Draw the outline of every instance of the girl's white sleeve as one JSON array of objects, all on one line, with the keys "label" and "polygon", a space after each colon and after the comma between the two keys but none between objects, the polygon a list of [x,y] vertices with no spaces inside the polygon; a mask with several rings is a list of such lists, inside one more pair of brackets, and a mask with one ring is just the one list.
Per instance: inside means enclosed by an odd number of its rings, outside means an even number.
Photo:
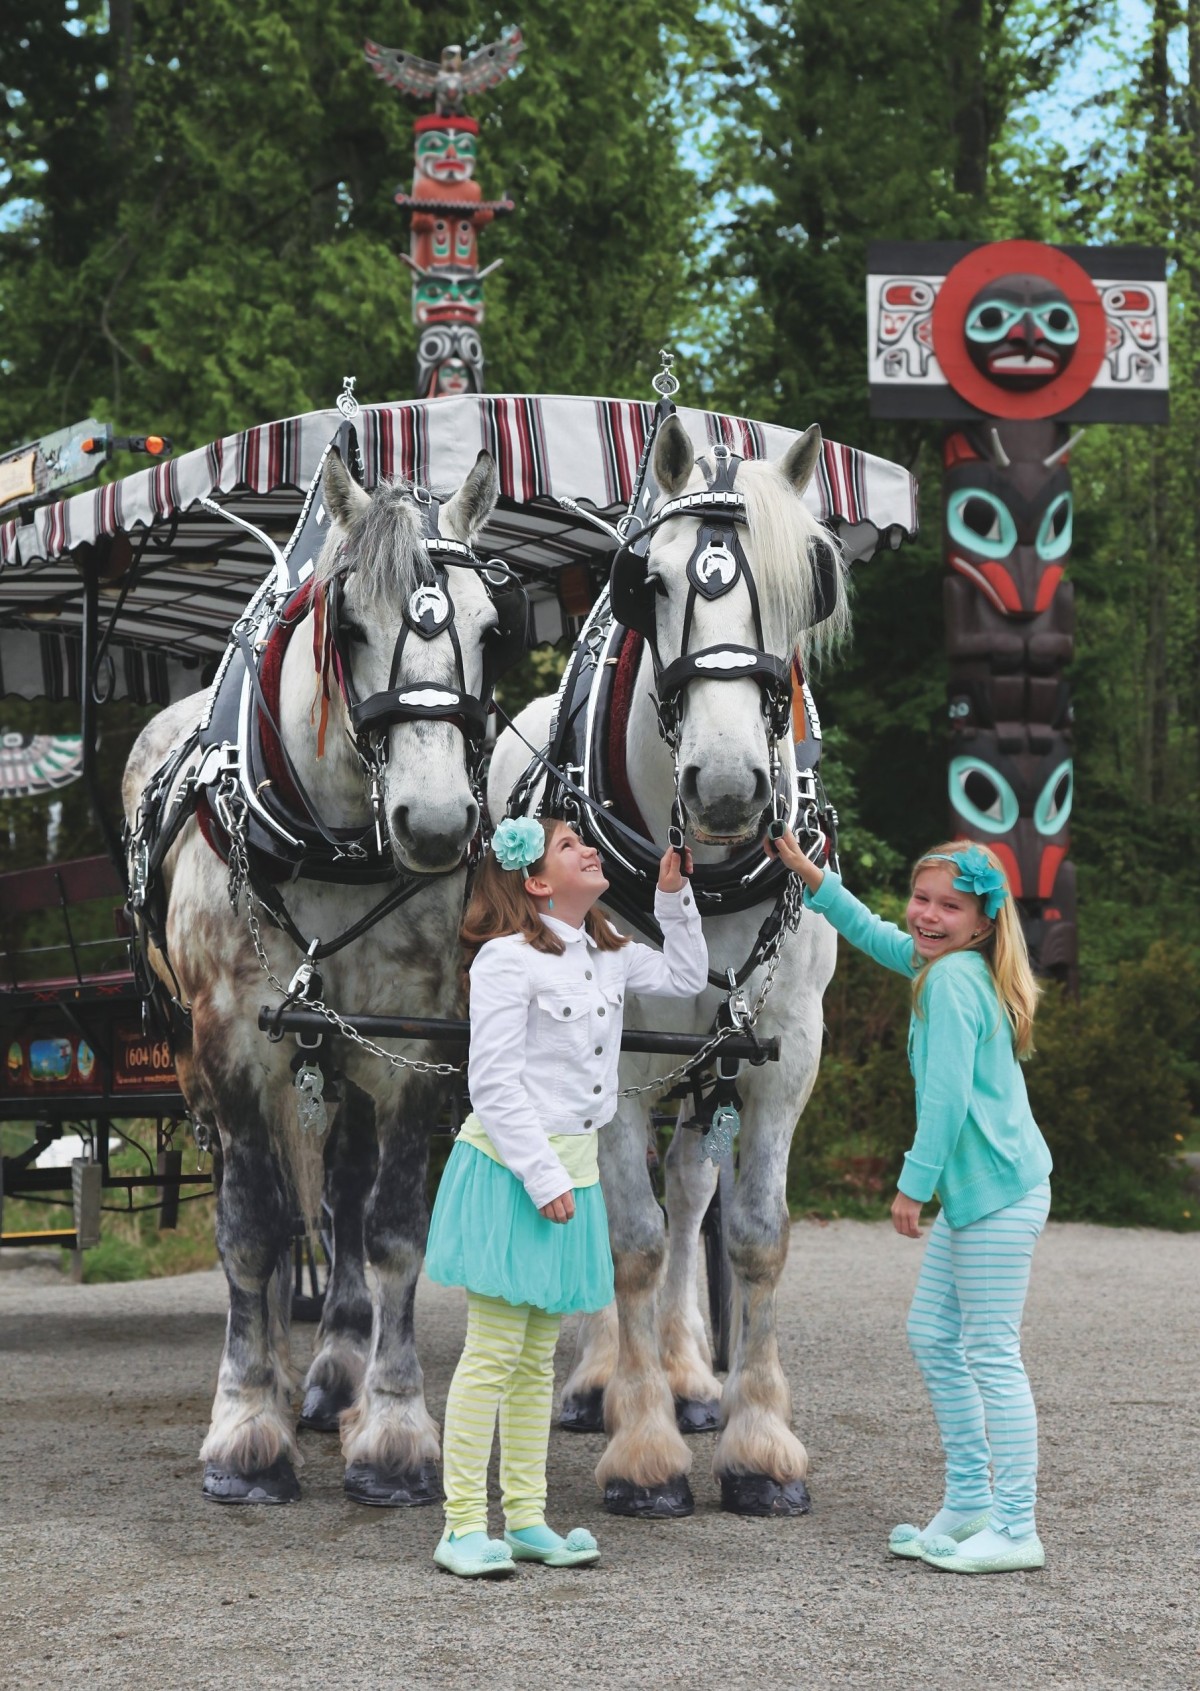
[{"label": "girl's white sleeve", "polygon": [[470,970],[469,1092],[472,1108],[503,1162],[522,1183],[533,1204],[539,1209],[572,1189],[572,1179],[550,1145],[524,1088],[528,1016],[532,992],[530,980],[519,953],[509,947],[488,944],[480,950]]},{"label": "girl's white sleeve", "polygon": [[663,934],[663,952],[638,944],[632,944],[625,949],[627,990],[650,996],[694,997],[708,985],[708,952],[694,895],[686,882],[679,892],[665,892],[655,889],[654,916]]}]

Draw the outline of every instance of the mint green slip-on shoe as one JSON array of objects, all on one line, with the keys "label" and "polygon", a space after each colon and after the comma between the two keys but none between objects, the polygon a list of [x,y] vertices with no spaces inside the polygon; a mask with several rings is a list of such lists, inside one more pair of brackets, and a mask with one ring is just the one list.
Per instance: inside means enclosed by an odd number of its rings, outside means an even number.
[{"label": "mint green slip-on shoe", "polygon": [[[892,1555],[908,1559],[921,1559],[923,1543],[920,1528],[906,1523],[895,1527],[890,1534],[888,1548]],[[988,1525],[990,1511],[984,1511],[946,1536],[956,1542],[960,1542],[973,1535]]]},{"label": "mint green slip-on shoe", "polygon": [[919,1554],[926,1563],[943,1571],[966,1574],[979,1574],[1042,1569],[1045,1564],[1044,1548],[1037,1534],[1033,1533],[1011,1543],[1011,1547],[1001,1553],[981,1556],[969,1556],[962,1554],[959,1543],[951,1536],[939,1536],[925,1542]]},{"label": "mint green slip-on shoe", "polygon": [[493,1578],[516,1573],[515,1563],[506,1545],[496,1540],[485,1539],[478,1545],[454,1541],[450,1536],[440,1541],[434,1552],[434,1560],[443,1570],[464,1578]]},{"label": "mint green slip-on shoe", "polygon": [[550,1567],[580,1566],[593,1564],[599,1560],[600,1552],[595,1537],[585,1529],[576,1528],[571,1530],[561,1544],[552,1548],[543,1548],[523,1542],[519,1537],[506,1531],[504,1541],[514,1561],[534,1561]]}]

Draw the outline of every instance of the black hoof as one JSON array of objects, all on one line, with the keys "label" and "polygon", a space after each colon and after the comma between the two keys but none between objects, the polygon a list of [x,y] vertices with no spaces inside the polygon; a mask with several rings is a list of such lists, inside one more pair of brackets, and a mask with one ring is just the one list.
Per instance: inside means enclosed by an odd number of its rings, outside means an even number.
[{"label": "black hoof", "polygon": [[720,1426],[720,1406],[718,1400],[699,1400],[676,1398],[673,1403],[677,1427],[682,1434],[688,1435],[715,1430]]},{"label": "black hoof", "polygon": [[436,1503],[442,1500],[443,1493],[435,1462],[429,1460],[410,1470],[384,1470],[371,1463],[355,1462],[347,1466],[344,1479],[344,1492],[351,1501],[368,1506],[393,1508],[415,1507]]},{"label": "black hoof", "polygon": [[810,1513],[811,1499],[805,1483],[801,1478],[780,1482],[769,1476],[761,1474],[737,1475],[720,1476],[722,1508],[727,1511],[749,1516],[768,1517],[794,1517]]},{"label": "black hoof", "polygon": [[694,1512],[694,1500],[686,1475],[680,1475],[662,1484],[654,1486],[639,1486],[625,1480],[608,1481],[604,1487],[603,1506],[608,1513],[622,1516],[647,1519],[675,1519],[691,1516]]},{"label": "black hoof", "polygon": [[320,1432],[337,1432],[339,1428],[339,1416],[353,1404],[353,1396],[347,1388],[333,1390],[317,1385],[312,1385],[306,1390],[299,1419],[299,1427]]},{"label": "black hoof", "polygon": [[561,1404],[558,1425],[564,1430],[575,1433],[600,1433],[604,1432],[603,1411],[603,1388],[598,1387],[577,1395],[564,1396]]},{"label": "black hoof", "polygon": [[214,1501],[225,1504],[271,1505],[294,1503],[300,1500],[300,1487],[291,1463],[286,1457],[281,1457],[268,1468],[245,1474],[236,1473],[211,1462],[205,1464],[203,1483],[203,1495]]}]

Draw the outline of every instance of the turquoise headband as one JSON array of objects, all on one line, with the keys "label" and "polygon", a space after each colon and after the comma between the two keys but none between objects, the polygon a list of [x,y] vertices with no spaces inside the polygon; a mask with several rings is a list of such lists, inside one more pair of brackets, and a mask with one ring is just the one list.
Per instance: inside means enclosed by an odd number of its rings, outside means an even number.
[{"label": "turquoise headband", "polygon": [[993,921],[1008,896],[1009,890],[1003,871],[994,866],[980,846],[971,846],[952,854],[932,853],[920,861],[943,861],[953,864],[960,872],[952,882],[956,889],[972,893],[981,900],[986,916]]},{"label": "turquoise headband", "polygon": [[501,868],[507,870],[524,872],[544,855],[546,848],[546,838],[543,826],[540,822],[527,818],[507,818],[499,824],[492,837],[491,848]]}]

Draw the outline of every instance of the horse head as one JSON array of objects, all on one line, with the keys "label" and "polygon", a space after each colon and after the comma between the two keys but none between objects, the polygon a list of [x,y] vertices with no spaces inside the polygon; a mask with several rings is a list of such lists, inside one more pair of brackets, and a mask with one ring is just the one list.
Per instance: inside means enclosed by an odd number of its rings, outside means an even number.
[{"label": "horse head", "polygon": [[458,492],[443,505],[401,478],[385,480],[369,495],[355,482],[336,453],[329,454],[322,489],[334,525],[316,567],[317,593],[323,594],[332,653],[350,738],[360,754],[343,762],[362,790],[369,781],[377,782],[392,853],[400,870],[434,874],[459,864],[481,820],[477,774],[494,676],[524,647],[524,596],[500,593],[470,549],[496,503],[498,483],[494,461],[482,452]]},{"label": "horse head", "polygon": [[849,626],[844,567],[835,543],[800,498],[821,457],[821,433],[814,424],[772,463],[744,462],[720,445],[698,459],[681,421],[671,416],[658,431],[652,462],[661,497],[639,543],[636,537],[614,565],[612,599],[615,616],[646,634],[654,665],[660,724],[674,755],[678,795],[697,841],[734,844],[753,837],[771,800],[778,747],[789,729],[792,654],[807,655],[841,635]]}]

